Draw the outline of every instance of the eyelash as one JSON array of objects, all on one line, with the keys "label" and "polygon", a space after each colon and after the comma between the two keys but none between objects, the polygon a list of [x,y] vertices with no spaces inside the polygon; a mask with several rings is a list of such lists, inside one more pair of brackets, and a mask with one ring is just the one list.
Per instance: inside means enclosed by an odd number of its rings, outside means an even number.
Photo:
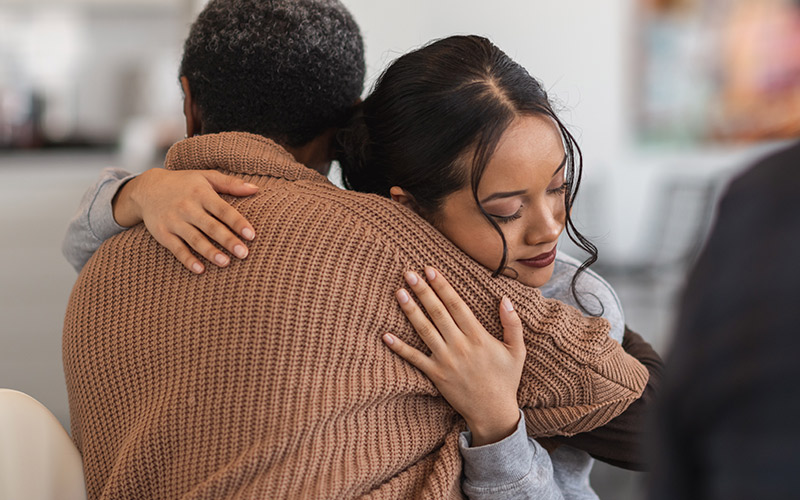
[{"label": "eyelash", "polygon": [[[521,218],[522,206],[520,206],[519,210],[515,213],[509,216],[505,216],[491,215],[496,219],[498,223],[508,223]],[[568,190],[570,186],[570,182],[564,182],[562,185],[556,188],[547,190],[547,194],[552,194],[563,195]]]},{"label": "eyelash", "polygon": [[520,218],[521,216],[522,207],[520,207],[520,209],[515,213],[509,216],[504,216],[492,215],[497,221],[499,223],[507,223],[515,220]]},{"label": "eyelash", "polygon": [[566,192],[570,186],[570,182],[564,182],[560,187],[548,190],[548,194],[556,194],[560,195],[566,193]]}]

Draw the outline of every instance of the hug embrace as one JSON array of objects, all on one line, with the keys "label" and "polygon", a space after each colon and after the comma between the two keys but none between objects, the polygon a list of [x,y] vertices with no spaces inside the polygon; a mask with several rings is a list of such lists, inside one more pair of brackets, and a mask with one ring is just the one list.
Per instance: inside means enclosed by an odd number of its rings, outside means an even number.
[{"label": "hug embrace", "polygon": [[[611,287],[587,268],[597,258],[594,246],[576,230],[569,215],[580,185],[582,163],[579,146],[553,110],[540,83],[486,38],[459,35],[435,41],[392,62],[363,102],[363,45],[358,27],[341,3],[331,0],[211,0],[191,27],[180,68],[187,136],[169,150],[164,167],[136,176],[109,169],[87,194],[65,240],[64,252],[81,272],[70,299],[64,326],[64,361],[74,439],[83,457],[88,498],[597,498],[587,481],[593,458],[640,470],[643,416],[657,384],[660,359],[638,335],[625,329],[623,312]],[[590,256],[584,263],[558,252],[557,242],[563,231]],[[332,160],[339,160],[347,190],[336,188],[325,176]]]}]

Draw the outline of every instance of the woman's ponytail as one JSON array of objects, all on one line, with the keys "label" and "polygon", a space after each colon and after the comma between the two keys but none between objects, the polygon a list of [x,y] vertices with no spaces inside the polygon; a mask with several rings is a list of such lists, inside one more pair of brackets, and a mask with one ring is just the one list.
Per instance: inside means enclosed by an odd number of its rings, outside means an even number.
[{"label": "woman's ponytail", "polygon": [[365,119],[363,103],[359,103],[354,109],[351,117],[347,124],[337,133],[335,145],[335,158],[340,164],[343,185],[347,188],[363,192],[368,192],[388,196],[389,188],[385,173],[371,164],[371,145],[369,129]]}]

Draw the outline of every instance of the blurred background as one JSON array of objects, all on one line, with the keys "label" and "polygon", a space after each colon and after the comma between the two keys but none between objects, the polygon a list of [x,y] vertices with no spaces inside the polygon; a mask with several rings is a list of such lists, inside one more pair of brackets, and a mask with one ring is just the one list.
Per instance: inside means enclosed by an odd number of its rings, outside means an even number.
[{"label": "blurred background", "polygon": [[[594,268],[612,283],[621,297],[628,324],[664,354],[668,349],[675,304],[683,279],[713,219],[715,201],[729,179],[759,157],[800,136],[800,8],[795,0],[494,0],[406,0],[402,1],[344,0],[361,26],[367,50],[368,90],[373,79],[395,57],[430,40],[461,32],[486,35],[542,81],[584,151],[585,176],[574,214],[580,230],[600,248],[600,260]],[[67,224],[83,193],[104,166],[118,166],[139,172],[160,164],[167,147],[184,136],[182,104],[177,72],[184,37],[204,0],[0,0],[0,251],[0,387],[18,389],[40,400],[70,429],[60,351],[63,314],[76,273],[61,256],[60,245]],[[597,464],[592,482],[601,498],[640,499],[643,476]]]}]

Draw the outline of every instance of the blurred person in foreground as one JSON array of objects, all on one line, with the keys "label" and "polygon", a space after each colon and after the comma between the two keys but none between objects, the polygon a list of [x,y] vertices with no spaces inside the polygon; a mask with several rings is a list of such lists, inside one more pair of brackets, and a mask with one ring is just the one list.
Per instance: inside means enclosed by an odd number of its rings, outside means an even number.
[{"label": "blurred person in foreground", "polygon": [[[398,339],[421,349],[422,342],[406,321],[404,312],[422,313],[412,302],[393,299],[403,276],[435,319],[447,314],[441,302],[425,301],[438,293],[459,325],[488,352],[500,352],[517,377],[498,379],[494,369],[480,373],[484,391],[469,403],[489,402],[499,389],[493,379],[511,391],[501,406],[485,404],[481,420],[469,424],[474,436],[496,441],[519,427],[521,405],[528,431],[535,436],[569,435],[594,429],[618,415],[643,393],[648,371],[610,338],[606,320],[586,317],[517,280],[497,276],[463,252],[412,210],[381,196],[339,190],[326,180],[334,132],[345,121],[362,88],[363,48],[356,24],[339,2],[214,0],[202,11],[187,40],[181,70],[188,138],[172,146],[165,163],[169,170],[218,168],[258,187],[256,195],[231,202],[252,223],[256,237],[249,257],[198,275],[185,272],[140,224],[101,245],[81,273],[69,301],[64,330],[64,359],[74,439],[83,455],[89,498],[270,498],[303,497],[441,498],[461,496],[459,438],[465,425],[426,376],[383,347],[379,334],[392,331]],[[552,123],[545,123],[563,165],[569,160]],[[561,190],[547,188],[547,204],[565,211]],[[514,421],[503,421],[502,436],[482,431],[497,425],[498,410]],[[430,286],[410,271],[421,269],[434,262],[444,273],[426,269]],[[520,479],[547,472],[527,463]],[[487,333],[477,322],[505,335],[506,345]],[[449,277],[468,303],[461,303],[442,275]],[[468,305],[477,317],[463,318]]]},{"label": "blurred person in foreground", "polygon": [[718,218],[709,240],[691,275],[684,294],[673,349],[667,360],[663,383],[663,397],[656,413],[657,424],[650,500],[775,499],[796,498],[800,447],[800,430],[795,422],[800,414],[800,287],[800,147],[799,143],[760,162],[732,183],[720,204]]}]

